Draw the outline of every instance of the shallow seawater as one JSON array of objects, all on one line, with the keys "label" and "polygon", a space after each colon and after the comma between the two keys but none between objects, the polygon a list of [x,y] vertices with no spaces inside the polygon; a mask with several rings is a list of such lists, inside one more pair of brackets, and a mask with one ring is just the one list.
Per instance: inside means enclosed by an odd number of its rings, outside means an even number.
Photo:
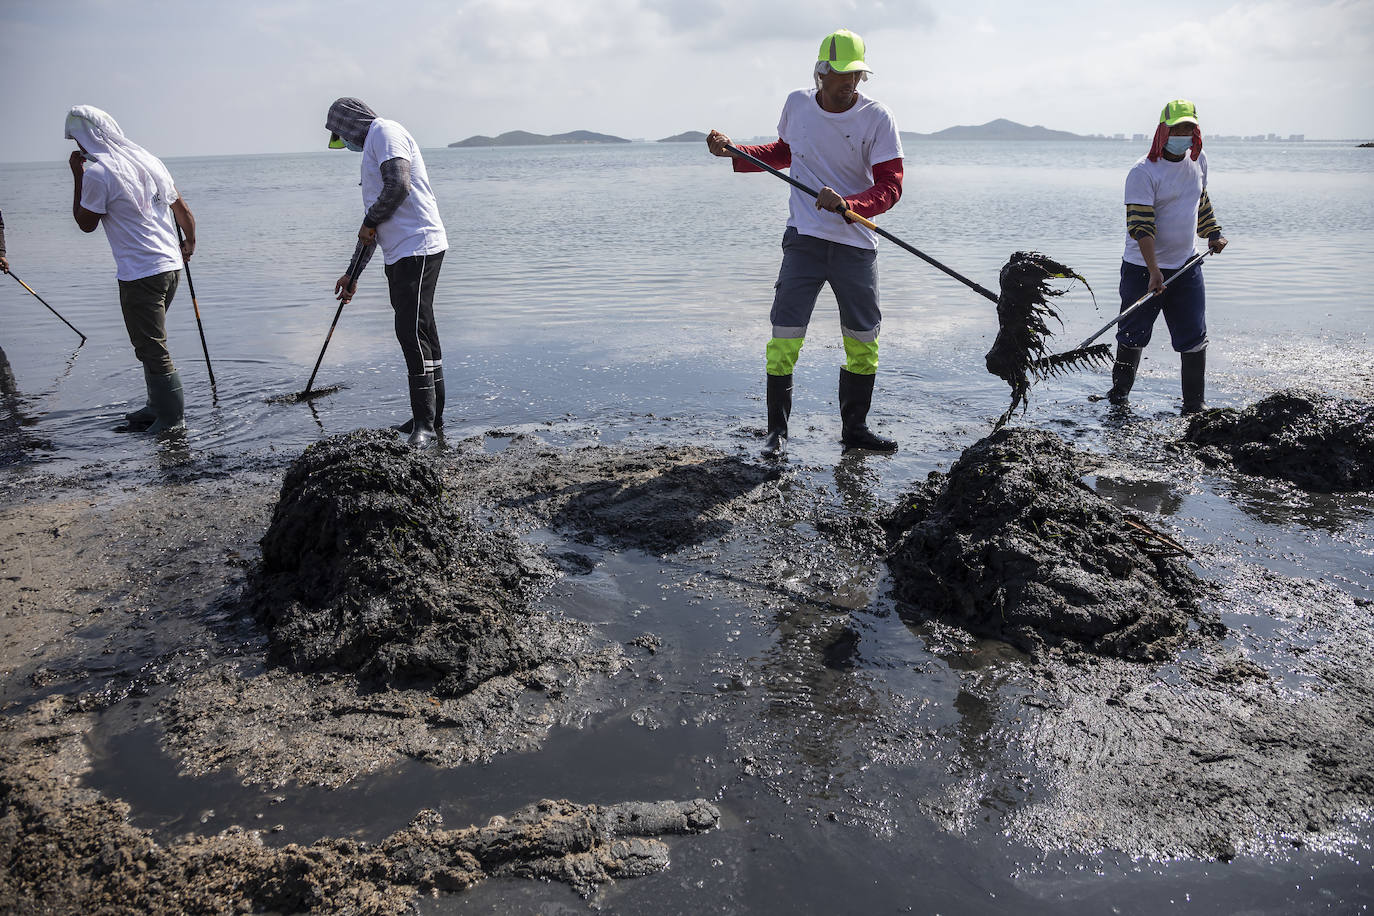
[{"label": "shallow seawater", "polygon": [[[808,912],[1349,912],[1374,901],[1368,821],[1353,821],[1346,843],[1218,863],[1045,853],[1003,835],[1000,815],[1035,796],[1036,785],[993,799],[979,791],[981,774],[1022,769],[993,712],[1019,698],[1004,674],[1016,653],[991,642],[950,650],[946,633],[903,623],[887,600],[884,570],[837,560],[831,570],[794,563],[799,589],[750,603],[705,549],[661,557],[588,548],[539,531],[549,548],[587,551],[595,570],[561,580],[543,601],[620,643],[651,631],[664,643],[592,716],[555,728],[541,750],[448,771],[409,763],[335,791],[244,786],[230,774],[183,778],[158,746],[153,697],[117,704],[93,738],[93,784],[131,803],[134,822],[167,837],[230,826],[284,827],[267,842],[308,842],[327,834],[379,839],[428,806],[459,827],[549,796],[584,802],[707,796],[723,809],[721,830],[672,840],[669,871],[606,888],[594,902],[608,912],[779,913]],[[446,350],[449,436],[481,435],[492,453],[523,432],[557,445],[690,443],[753,453],[763,424],[762,355],[787,189],[769,176],[738,176],[694,146],[637,144],[621,148],[428,151],[425,155],[451,239],[435,303]],[[108,246],[63,218],[69,179],[61,163],[0,167],[11,261],[19,275],[90,337],[85,345],[10,279],[0,277],[0,342],[10,367],[0,404],[0,463],[7,488],[106,478],[114,488],[237,460],[284,462],[321,436],[400,422],[409,411],[379,263],[369,268],[329,345],[316,384],[338,390],[299,404],[272,400],[303,390],[333,316],[332,284],[346,263],[359,215],[356,156],[321,154],[172,160],[169,165],[201,225],[192,273],[218,385],[210,389],[185,283],[170,316],[171,347],[188,389],[188,433],[160,441],[113,432],[122,414],[141,402],[141,378],[122,331]],[[1210,146],[1213,200],[1232,247],[1207,263],[1210,403],[1240,407],[1290,384],[1373,398],[1374,153],[1325,144]],[[1374,598],[1374,503],[1369,496],[1308,496],[1285,486],[1202,470],[1166,445],[1179,435],[1177,362],[1160,321],[1129,412],[1087,400],[1109,384],[1100,371],[1044,381],[1012,422],[1045,428],[1109,462],[1087,482],[1172,535],[1243,565],[1325,582],[1357,598]],[[797,372],[791,461],[795,483],[852,512],[874,514],[989,431],[1010,395],[982,366],[997,329],[994,305],[890,245],[879,254],[885,322],[873,424],[902,442],[897,456],[840,459],[835,387],[843,356],[834,304],[823,292]],[[1067,324],[1054,349],[1071,348],[1114,314],[1122,232],[1121,181],[1140,151],[1127,144],[923,144],[909,147],[906,197],[883,226],[988,287],[1012,250],[1038,249],[1085,274],[1098,300],[1079,287],[1060,300]],[[422,904],[422,912],[584,912],[587,907],[564,886],[497,881]],[[957,831],[935,820],[928,802],[954,785],[965,786]],[[1270,631],[1263,609],[1238,603],[1222,616],[1238,632]],[[1234,570],[1199,566],[1202,575],[1229,580]]]}]

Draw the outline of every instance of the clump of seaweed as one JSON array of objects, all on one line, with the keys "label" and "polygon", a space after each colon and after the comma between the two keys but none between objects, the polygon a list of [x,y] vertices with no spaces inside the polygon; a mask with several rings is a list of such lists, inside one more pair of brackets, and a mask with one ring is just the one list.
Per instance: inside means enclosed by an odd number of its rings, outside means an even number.
[{"label": "clump of seaweed", "polygon": [[1000,292],[997,309],[1000,332],[985,358],[987,370],[1008,382],[1012,389],[1012,403],[993,428],[1001,429],[1019,405],[1025,410],[1030,387],[1034,381],[1066,372],[1108,364],[1111,359],[1111,347],[1103,344],[1053,354],[1047,353],[1046,340],[1052,334],[1047,320],[1063,321],[1051,301],[1068,291],[1054,287],[1050,281],[1057,279],[1079,280],[1093,294],[1087,280],[1070,268],[1037,252],[1015,252],[999,274]]}]

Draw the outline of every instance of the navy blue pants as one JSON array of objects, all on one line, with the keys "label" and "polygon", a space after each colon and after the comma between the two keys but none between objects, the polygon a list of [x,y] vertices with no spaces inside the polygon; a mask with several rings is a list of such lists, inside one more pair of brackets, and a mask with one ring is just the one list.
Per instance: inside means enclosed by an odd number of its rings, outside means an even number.
[{"label": "navy blue pants", "polygon": [[[1152,298],[1119,323],[1116,338],[1119,345],[1141,350],[1151,341],[1153,325],[1163,311],[1174,351],[1182,353],[1204,350],[1208,344],[1205,316],[1205,291],[1201,265],[1196,265],[1159,295]],[[1123,261],[1119,288],[1123,311],[1148,291],[1149,272],[1146,267]],[[1166,281],[1178,270],[1174,269],[1161,271]]]}]

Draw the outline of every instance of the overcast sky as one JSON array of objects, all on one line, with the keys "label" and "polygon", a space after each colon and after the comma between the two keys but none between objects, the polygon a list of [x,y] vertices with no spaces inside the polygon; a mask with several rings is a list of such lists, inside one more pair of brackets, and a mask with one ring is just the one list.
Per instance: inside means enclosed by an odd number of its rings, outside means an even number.
[{"label": "overcast sky", "polygon": [[1155,0],[1126,3],[1016,0],[788,0],[411,0],[385,3],[344,0],[233,0],[229,2],[138,0],[0,0],[0,161],[64,160],[72,144],[61,137],[66,109],[90,103],[111,112],[129,136],[161,156],[298,151],[323,148],[325,111],[335,97],[353,94],[409,128],[423,146],[441,146],[468,136],[522,129],[551,134],[579,128],[649,140],[713,126],[739,137],[773,133],[785,92],[806,85],[821,37],[837,27],[863,34],[875,74],[863,91],[889,104],[903,130],[926,132],[1001,118],[1082,133],[1149,133],[1168,98],[1192,97],[1210,134],[1303,133],[1312,138],[1374,138],[1374,0],[1314,0],[1212,4]]}]

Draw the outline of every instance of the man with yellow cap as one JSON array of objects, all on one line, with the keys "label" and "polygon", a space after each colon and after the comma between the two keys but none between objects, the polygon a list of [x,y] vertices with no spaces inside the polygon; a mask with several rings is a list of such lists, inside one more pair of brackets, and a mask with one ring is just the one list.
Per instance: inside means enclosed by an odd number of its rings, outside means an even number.
[{"label": "man with yellow cap", "polygon": [[1144,347],[1150,342],[1154,322],[1163,312],[1174,349],[1181,355],[1182,413],[1196,413],[1204,408],[1206,350],[1208,341],[1205,318],[1205,293],[1200,263],[1165,288],[1164,283],[1195,254],[1194,237],[1206,239],[1212,252],[1220,253],[1227,244],[1213,212],[1207,189],[1208,168],[1195,104],[1181,99],[1168,102],[1162,112],[1150,151],[1133,166],[1125,182],[1127,236],[1119,286],[1123,310],[1149,292],[1164,290],[1121,321],[1117,331],[1117,353],[1109,399],[1115,405],[1127,403]]},{"label": "man with yellow cap", "polygon": [[[898,444],[871,431],[866,423],[874,389],[880,324],[875,232],[840,215],[846,208],[869,219],[891,208],[902,194],[903,155],[897,124],[888,108],[858,91],[858,83],[869,75],[863,38],[843,28],[823,38],[813,72],[815,87],[796,90],[786,98],[778,127],[779,140],[769,144],[741,148],[774,168],[788,168],[800,183],[821,189],[816,201],[793,187],[782,245],[783,257],[770,316],[773,332],[766,349],[768,431],[763,455],[774,459],[785,454],[792,400],[792,375],[821,286],[829,283],[838,305],[847,364],[840,370],[839,393],[843,448],[893,452]],[[708,150],[716,156],[729,157],[730,138],[715,129],[707,137]],[[735,157],[735,172],[760,171],[757,167]]]}]

